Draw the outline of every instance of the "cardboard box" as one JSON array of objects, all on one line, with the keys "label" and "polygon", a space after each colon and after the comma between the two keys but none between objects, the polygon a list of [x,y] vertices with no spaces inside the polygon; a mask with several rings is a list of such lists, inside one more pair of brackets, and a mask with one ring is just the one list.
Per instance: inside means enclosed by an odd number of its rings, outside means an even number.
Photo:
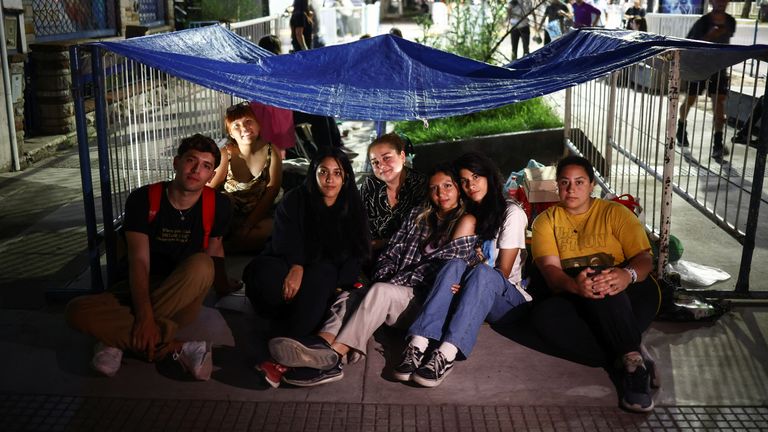
[{"label": "cardboard box", "polygon": [[559,196],[556,189],[554,190],[530,190],[527,184],[524,185],[527,200],[531,203],[553,203],[559,201]]},{"label": "cardboard box", "polygon": [[[556,167],[552,166],[548,166],[540,168],[524,168],[524,184],[527,188],[527,190],[532,192],[539,191],[546,191],[551,192],[557,190],[556,173]],[[529,200],[531,197],[529,194]]]}]

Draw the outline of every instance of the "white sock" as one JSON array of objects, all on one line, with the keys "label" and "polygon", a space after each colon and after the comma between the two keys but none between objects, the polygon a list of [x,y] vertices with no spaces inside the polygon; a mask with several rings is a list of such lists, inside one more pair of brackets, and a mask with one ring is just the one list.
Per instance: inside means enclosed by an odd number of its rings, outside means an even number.
[{"label": "white sock", "polygon": [[456,357],[458,352],[458,348],[452,344],[447,342],[443,342],[438,349],[445,357],[449,361],[453,361]]},{"label": "white sock", "polygon": [[423,336],[413,335],[409,343],[411,345],[419,349],[422,353],[425,352],[429,344],[429,340]]}]

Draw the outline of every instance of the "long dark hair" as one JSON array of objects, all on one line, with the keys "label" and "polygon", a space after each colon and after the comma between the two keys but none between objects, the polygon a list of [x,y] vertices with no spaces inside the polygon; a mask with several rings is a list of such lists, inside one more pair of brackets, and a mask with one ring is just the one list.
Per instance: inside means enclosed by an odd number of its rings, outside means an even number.
[{"label": "long dark hair", "polygon": [[[458,199],[458,204],[456,208],[452,210],[443,218],[438,218],[438,207],[431,201],[429,186],[426,191],[427,197],[424,209],[418,216],[416,220],[417,224],[426,223],[428,227],[428,235],[422,244],[422,251],[429,247],[438,248],[447,243],[451,238],[458,222],[461,216],[465,214],[466,210],[460,191],[457,189]],[[431,169],[427,178],[431,180],[434,175],[441,173],[448,175],[453,181],[458,189],[460,189],[458,177],[450,163],[439,163]]]},{"label": "long dark hair", "polygon": [[[476,230],[478,237],[482,240],[489,240],[495,238],[504,220],[507,205],[503,192],[503,181],[498,169],[493,161],[483,154],[476,152],[467,152],[454,161],[454,168],[457,173],[462,169],[466,169],[475,174],[484,177],[487,181],[487,192],[479,204],[466,197],[468,211],[475,216],[477,221]],[[460,193],[465,196],[463,186]]]},{"label": "long dark hair", "polygon": [[[334,254],[340,254],[348,256],[358,256],[365,260],[370,256],[370,235],[368,229],[367,216],[359,193],[355,184],[355,176],[348,156],[342,151],[335,147],[323,146],[318,151],[310,164],[303,187],[308,197],[308,204],[306,208],[306,220],[311,222],[305,231],[308,236],[318,240],[326,252]],[[316,172],[322,160],[329,157],[334,159],[344,171],[344,180],[338,196],[334,204],[330,208],[325,204],[316,179]]]}]

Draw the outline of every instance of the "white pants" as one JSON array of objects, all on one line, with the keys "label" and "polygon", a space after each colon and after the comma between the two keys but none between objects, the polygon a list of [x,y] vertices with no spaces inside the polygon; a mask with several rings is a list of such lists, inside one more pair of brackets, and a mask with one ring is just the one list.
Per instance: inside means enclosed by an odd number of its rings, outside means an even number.
[{"label": "white pants", "polygon": [[[331,315],[321,331],[337,335],[336,341],[364,354],[369,339],[380,325],[384,324],[397,327],[407,328],[416,317],[421,306],[420,302],[416,301],[413,288],[380,282],[374,284],[369,290],[358,307],[345,324],[341,324],[344,314],[337,311]],[[333,307],[337,307],[338,302]]]}]

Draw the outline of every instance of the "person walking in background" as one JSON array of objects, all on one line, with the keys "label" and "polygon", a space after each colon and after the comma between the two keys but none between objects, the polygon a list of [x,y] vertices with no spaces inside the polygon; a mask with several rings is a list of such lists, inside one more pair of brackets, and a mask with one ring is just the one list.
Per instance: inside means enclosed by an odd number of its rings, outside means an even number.
[{"label": "person walking in background", "polygon": [[626,29],[632,29],[630,26],[630,22],[634,19],[640,18],[644,18],[646,14],[646,10],[642,6],[642,0],[634,0],[633,5],[626,10],[624,14],[624,18],[626,25]]},{"label": "person walking in background", "polygon": [[533,8],[531,4],[531,0],[511,0],[507,6],[508,21],[511,28],[510,34],[512,47],[512,59],[514,60],[518,58],[517,54],[519,42],[522,41],[523,55],[524,56],[529,54],[530,34],[530,28],[528,15],[532,12]]},{"label": "person walking in background", "polygon": [[584,2],[584,0],[575,0],[575,2],[571,4],[573,11],[569,16],[573,21],[573,28],[588,27],[596,27],[600,21],[602,13],[601,10],[591,4]]},{"label": "person walking in background", "polygon": [[[125,204],[124,229],[127,246],[129,299],[121,299],[111,292],[76,298],[68,304],[65,317],[71,327],[95,337],[98,342],[90,365],[101,374],[112,377],[119,371],[124,351],[130,351],[151,362],[170,356],[197,380],[209,380],[212,370],[212,355],[209,344],[204,341],[180,341],[175,338],[176,330],[195,321],[216,276],[214,258],[224,258],[222,238],[229,224],[231,203],[225,196],[205,186],[213,176],[220,157],[220,152],[214,141],[206,136],[196,134],[182,141],[173,160],[175,175],[171,181],[141,187],[130,193]],[[205,221],[212,217],[209,227]]]},{"label": "person walking in background", "polygon": [[565,17],[569,16],[569,8],[560,0],[550,0],[550,1],[545,10],[544,14],[548,24],[545,25],[544,40],[545,45],[549,43],[553,40],[561,36],[566,30],[564,23]]},{"label": "person walking in background", "polygon": [[294,0],[293,5],[293,11],[289,23],[291,31],[291,35],[292,49],[294,52],[308,50],[313,47],[313,35],[314,15],[309,6],[309,0]]},{"label": "person walking in background", "polygon": [[[696,103],[697,99],[706,89],[712,101],[714,122],[714,133],[711,157],[719,163],[723,163],[723,157],[729,154],[728,150],[723,144],[723,134],[726,121],[725,104],[728,95],[730,80],[727,69],[723,69],[712,75],[708,79],[688,83],[687,96],[680,107],[676,135],[678,145],[688,148],[689,144],[687,129],[687,116],[692,106]],[[701,40],[715,43],[728,44],[736,29],[736,20],[725,11],[729,0],[710,0],[713,10],[704,15],[696,21],[686,36],[689,39]]]}]

